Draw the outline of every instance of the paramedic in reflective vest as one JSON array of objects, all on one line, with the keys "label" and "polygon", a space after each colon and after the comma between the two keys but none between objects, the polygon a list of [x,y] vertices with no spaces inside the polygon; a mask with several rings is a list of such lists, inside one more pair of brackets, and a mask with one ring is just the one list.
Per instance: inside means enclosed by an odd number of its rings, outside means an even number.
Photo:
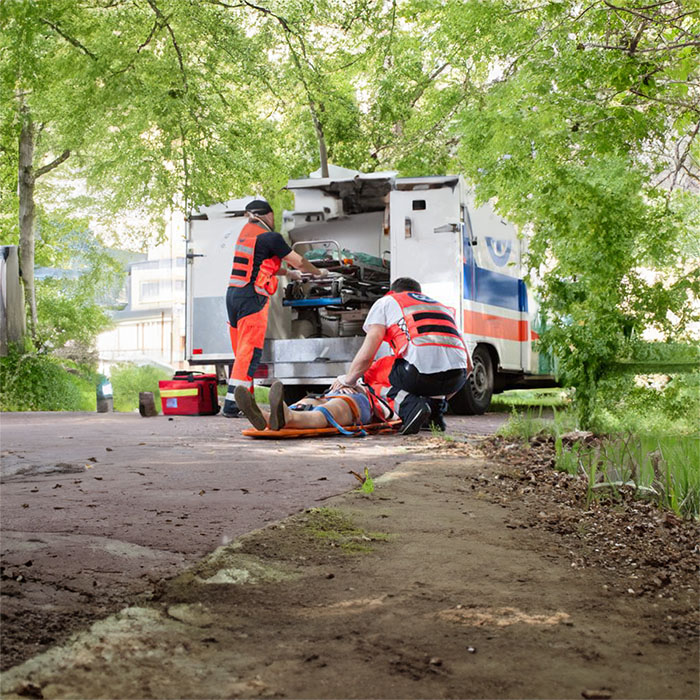
[{"label": "paramedic in reflective vest", "polygon": [[299,279],[299,272],[282,269],[282,261],[301,271],[322,277],[328,274],[327,269],[320,270],[300,255],[292,250],[281,235],[274,231],[274,214],[268,202],[261,200],[254,200],[245,207],[248,221],[243,227],[236,242],[226,301],[232,350],[235,358],[229,380],[227,393],[222,413],[227,417],[236,417],[240,413],[234,398],[235,386],[242,386],[253,392],[253,377],[260,361],[267,326],[269,299],[275,292],[278,286],[278,276],[286,274],[291,278]]},{"label": "paramedic in reflective vest", "polygon": [[411,278],[398,278],[391,286],[391,291],[372,306],[363,326],[366,338],[351,364],[347,374],[339,377],[332,386],[332,390],[354,386],[358,379],[369,369],[382,342],[388,342],[394,356],[393,361],[383,358],[372,366],[372,375],[383,374],[387,376],[365,376],[365,380],[376,389],[383,387],[382,397],[393,401],[393,408],[402,420],[401,434],[414,434],[424,426],[432,424],[439,430],[445,430],[443,415],[446,408],[446,400],[461,389],[472,367],[469,355],[451,309],[422,294],[420,284]]}]

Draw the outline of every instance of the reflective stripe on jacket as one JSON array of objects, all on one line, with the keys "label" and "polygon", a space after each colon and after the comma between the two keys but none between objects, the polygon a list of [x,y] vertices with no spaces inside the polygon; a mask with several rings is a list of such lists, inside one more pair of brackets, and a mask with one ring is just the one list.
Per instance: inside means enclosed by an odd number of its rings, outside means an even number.
[{"label": "reflective stripe on jacket", "polygon": [[234,255],[229,287],[243,287],[253,281],[255,291],[259,294],[270,297],[275,293],[278,285],[278,280],[275,273],[280,269],[281,261],[276,255],[262,261],[254,281],[252,280],[256,240],[258,236],[269,231],[256,223],[250,222],[245,224],[238,237],[234,250]]},{"label": "reflective stripe on jacket", "polygon": [[468,355],[463,339],[449,308],[425,295],[415,292],[389,292],[400,306],[403,318],[387,328],[384,339],[390,346],[397,357],[402,357],[409,343],[419,346],[435,346],[452,347],[461,351]]}]

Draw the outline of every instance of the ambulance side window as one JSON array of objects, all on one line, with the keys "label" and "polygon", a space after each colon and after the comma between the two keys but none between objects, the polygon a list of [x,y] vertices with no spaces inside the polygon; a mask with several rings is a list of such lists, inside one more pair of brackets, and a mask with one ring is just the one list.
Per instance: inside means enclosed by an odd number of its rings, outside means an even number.
[{"label": "ambulance side window", "polygon": [[426,210],[426,201],[424,200],[413,200],[412,203],[412,210],[416,211],[425,210]]}]

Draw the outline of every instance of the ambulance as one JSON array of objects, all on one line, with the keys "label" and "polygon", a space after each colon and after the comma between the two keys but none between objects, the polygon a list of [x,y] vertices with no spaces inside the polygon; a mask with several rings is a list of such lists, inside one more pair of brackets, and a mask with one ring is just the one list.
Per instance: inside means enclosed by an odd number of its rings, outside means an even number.
[{"label": "ambulance", "polygon": [[[363,340],[362,324],[372,303],[386,293],[392,280],[409,276],[421,282],[423,293],[454,309],[456,319],[473,360],[474,370],[463,390],[449,401],[454,413],[479,415],[487,410],[493,394],[511,388],[554,386],[550,361],[535,349],[541,322],[537,306],[524,281],[526,240],[488,204],[476,206],[473,193],[461,176],[396,177],[394,172],[364,173],[331,166],[328,178],[314,172],[309,178],[290,180],[287,187],[294,195],[294,210],[283,212],[283,222],[277,227],[293,249],[330,272],[327,278],[286,282],[285,277],[271,303],[267,336],[255,383],[270,385],[277,378],[286,385],[286,395],[294,401],[309,392],[322,392],[339,374],[344,374]],[[189,216],[187,246],[186,358],[191,365],[214,365],[222,383],[233,360],[228,331],[225,301],[234,245],[245,220],[244,209],[253,196],[197,209]]]}]

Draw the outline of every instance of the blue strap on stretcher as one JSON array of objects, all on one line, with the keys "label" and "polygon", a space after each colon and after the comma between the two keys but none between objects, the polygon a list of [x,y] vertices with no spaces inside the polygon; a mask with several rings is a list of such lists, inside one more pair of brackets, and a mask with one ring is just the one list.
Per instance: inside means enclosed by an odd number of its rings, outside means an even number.
[{"label": "blue strap on stretcher", "polygon": [[342,434],[348,436],[353,436],[357,437],[366,436],[367,432],[361,427],[354,431],[355,432],[347,430],[336,421],[328,409],[322,406],[317,406],[312,410],[316,411],[320,411],[325,417],[329,423],[331,425],[337,429]]},{"label": "blue strap on stretcher", "polygon": [[283,306],[298,307],[317,307],[333,305],[342,305],[343,302],[341,297],[321,297],[317,298],[291,299],[283,299]]}]

